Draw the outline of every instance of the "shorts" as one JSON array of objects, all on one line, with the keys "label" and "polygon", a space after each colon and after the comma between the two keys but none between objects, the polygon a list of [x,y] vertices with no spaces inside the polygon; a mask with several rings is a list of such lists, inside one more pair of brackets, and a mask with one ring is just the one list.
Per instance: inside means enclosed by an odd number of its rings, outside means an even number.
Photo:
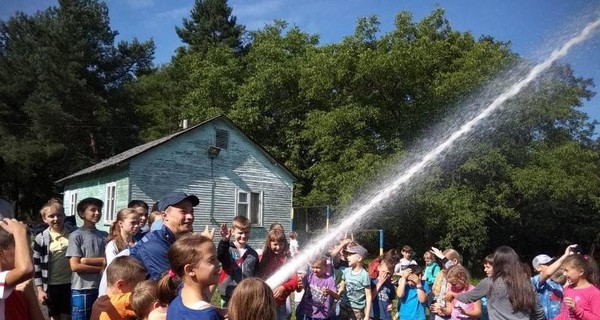
[{"label": "shorts", "polygon": [[91,316],[92,307],[94,303],[98,297],[98,289],[86,289],[84,290],[71,290],[72,295],[72,299],[71,301],[72,305],[71,320],[89,320]]},{"label": "shorts", "polygon": [[341,320],[357,320],[364,319],[365,317],[364,309],[356,309],[342,303],[340,305],[340,313],[338,318]]},{"label": "shorts", "polygon": [[66,297],[68,297],[71,295],[71,283],[66,283],[68,284],[50,285],[47,286],[47,295],[48,299],[46,303],[48,310],[49,317],[55,318],[57,315],[63,314],[70,315],[72,311],[71,308],[71,299]]}]

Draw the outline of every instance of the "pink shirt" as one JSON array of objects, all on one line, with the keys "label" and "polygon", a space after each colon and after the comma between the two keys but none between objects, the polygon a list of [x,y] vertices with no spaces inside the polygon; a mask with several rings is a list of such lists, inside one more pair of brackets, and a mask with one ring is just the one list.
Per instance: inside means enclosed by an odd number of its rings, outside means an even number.
[{"label": "pink shirt", "polygon": [[[477,302],[469,303],[464,303],[454,298],[453,303],[453,307],[450,318],[451,320],[470,319],[476,319],[479,317],[471,317],[466,315],[460,311],[459,307],[463,309],[464,310],[469,310],[469,311],[474,309],[474,304]],[[467,289],[461,292],[463,292],[467,292],[473,290],[475,288],[474,286],[469,284]],[[456,293],[460,293],[460,292],[456,292]]]},{"label": "pink shirt", "polygon": [[573,298],[576,303],[573,311],[563,302],[560,313],[555,319],[560,320],[600,320],[600,290],[592,285],[585,288],[574,288],[568,285],[564,287],[564,298],[570,297]]}]

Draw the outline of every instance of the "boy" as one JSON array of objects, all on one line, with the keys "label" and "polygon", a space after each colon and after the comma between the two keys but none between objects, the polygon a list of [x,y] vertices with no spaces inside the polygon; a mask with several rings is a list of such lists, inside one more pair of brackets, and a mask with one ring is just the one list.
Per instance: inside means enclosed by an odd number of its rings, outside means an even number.
[{"label": "boy", "polygon": [[357,244],[347,246],[343,253],[347,259],[349,267],[344,270],[342,274],[342,280],[339,285],[339,289],[338,294],[342,296],[342,301],[340,306],[339,320],[354,319],[369,319],[372,301],[371,286],[371,282],[368,273],[363,266],[363,260],[368,254],[365,248]]},{"label": "boy", "polygon": [[399,310],[399,318],[405,320],[425,320],[426,314],[426,307],[429,291],[429,287],[427,282],[422,282],[422,271],[421,267],[415,264],[411,264],[403,271],[402,276],[399,280],[396,292],[397,295],[400,300],[398,304]]},{"label": "boy", "polygon": [[37,288],[37,292],[38,300],[47,307],[49,318],[54,319],[69,319],[71,312],[71,303],[70,299],[64,299],[71,295],[71,281],[72,273],[69,264],[69,260],[64,257],[68,246],[69,231],[65,226],[64,222],[65,218],[64,209],[60,202],[50,200],[39,210],[43,220],[49,227],[36,236],[33,248],[33,256],[35,272],[34,277],[34,281]]},{"label": "boy", "polygon": [[71,290],[72,320],[89,320],[93,303],[98,297],[98,289],[103,269],[105,265],[105,260],[104,256],[107,233],[96,229],[95,225],[102,218],[101,210],[104,204],[101,200],[94,198],[85,198],[78,203],[77,208],[77,212],[79,216],[83,221],[83,226],[70,233],[66,256],[69,260],[70,267],[73,272]]},{"label": "boy", "polygon": [[337,292],[336,284],[333,275],[328,274],[327,258],[324,256],[317,256],[311,259],[311,272],[307,275],[303,277],[300,275],[302,286],[306,291],[303,295],[296,309],[296,319],[302,320],[313,319],[328,319],[330,314],[333,299],[339,299]]},{"label": "boy", "polygon": [[563,296],[563,287],[552,279],[553,274],[557,272],[561,272],[560,267],[562,263],[571,252],[572,248],[574,248],[578,245],[572,245],[567,248],[562,256],[558,259],[554,259],[544,254],[540,254],[533,259],[532,264],[535,274],[531,279],[532,284],[538,296],[539,302],[542,306],[547,319],[554,319],[560,312]]},{"label": "boy", "polygon": [[391,312],[393,307],[392,303],[395,298],[395,288],[391,281],[391,277],[394,267],[394,266],[390,260],[382,259],[378,267],[378,277],[371,280],[371,287],[372,293],[375,297],[370,316],[371,319],[383,319],[388,320],[392,319]]},{"label": "boy", "polygon": [[26,226],[14,219],[2,219],[0,222],[0,320],[8,319],[12,320],[17,319],[29,319],[30,317],[28,302],[24,293],[14,289],[17,285],[29,279],[33,276],[34,270],[33,264],[30,256],[28,235]]},{"label": "boy", "polygon": [[136,314],[131,306],[130,299],[131,293],[135,285],[146,278],[147,273],[143,265],[135,258],[128,256],[121,256],[114,259],[107,269],[107,285],[108,283],[107,295],[100,296],[93,304],[91,315],[91,320],[119,320],[136,319]]},{"label": "boy", "polygon": [[[217,254],[222,266],[221,277],[220,275],[218,290],[222,300],[222,306],[226,307],[234,289],[241,280],[255,275],[259,260],[257,252],[247,244],[250,237],[251,224],[248,218],[244,216],[236,216],[233,220],[232,229],[228,229],[227,224],[222,224],[220,233],[222,238],[218,245]],[[230,243],[230,238],[233,234],[234,241]]]},{"label": "boy", "polygon": [[397,265],[395,266],[394,271],[395,274],[399,274],[403,272],[409,265],[416,265],[417,263],[413,260],[411,258],[412,252],[412,248],[407,245],[403,246],[403,247],[401,251],[402,257]]}]

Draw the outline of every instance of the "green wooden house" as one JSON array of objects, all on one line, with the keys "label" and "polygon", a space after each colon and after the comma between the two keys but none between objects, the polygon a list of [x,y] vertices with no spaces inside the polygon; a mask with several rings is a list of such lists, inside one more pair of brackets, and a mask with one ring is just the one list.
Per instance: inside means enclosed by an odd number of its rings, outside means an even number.
[{"label": "green wooden house", "polygon": [[104,201],[103,216],[97,227],[106,231],[120,209],[126,207],[129,201],[137,199],[146,201],[150,206],[172,190],[198,195],[200,203],[195,209],[194,230],[203,230],[205,225],[216,227],[225,222],[230,224],[235,215],[247,215],[252,223],[252,245],[262,247],[266,233],[271,224],[277,222],[282,224],[286,230],[290,231],[294,175],[226,116],[221,115],[176,133],[136,147],[61,179],[56,182],[64,186],[64,204],[67,215],[76,215],[76,205],[78,201],[87,197],[95,197]]}]

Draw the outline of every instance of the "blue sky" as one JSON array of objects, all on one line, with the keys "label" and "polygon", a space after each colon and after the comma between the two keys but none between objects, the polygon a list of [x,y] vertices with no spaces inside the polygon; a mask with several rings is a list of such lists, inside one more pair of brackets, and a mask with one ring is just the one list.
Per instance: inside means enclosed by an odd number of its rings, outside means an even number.
[{"label": "blue sky", "polygon": [[[411,11],[417,21],[427,15],[438,6],[446,10],[446,15],[454,29],[461,31],[470,31],[476,36],[489,35],[498,40],[511,41],[513,51],[537,62],[585,24],[600,17],[600,0],[446,0],[431,1],[421,0],[228,0],[239,23],[246,25],[248,30],[255,30],[276,19],[282,19],[299,26],[302,31],[320,35],[321,43],[339,42],[344,36],[352,34],[358,18],[373,15],[379,16],[382,32],[392,30],[395,15],[402,10]],[[174,51],[181,43],[175,32],[175,26],[180,26],[184,17],[188,17],[195,0],[108,0],[112,29],[119,31],[119,39],[129,40],[135,37],[141,40],[153,39],[157,45],[155,63],[168,63]],[[600,91],[600,29],[584,44],[576,48],[561,61],[570,63],[574,68],[577,76],[594,79]],[[18,10],[31,13],[57,4],[57,0],[0,0],[0,19],[7,19]],[[600,120],[600,95],[585,103],[584,109],[592,119]]]}]

